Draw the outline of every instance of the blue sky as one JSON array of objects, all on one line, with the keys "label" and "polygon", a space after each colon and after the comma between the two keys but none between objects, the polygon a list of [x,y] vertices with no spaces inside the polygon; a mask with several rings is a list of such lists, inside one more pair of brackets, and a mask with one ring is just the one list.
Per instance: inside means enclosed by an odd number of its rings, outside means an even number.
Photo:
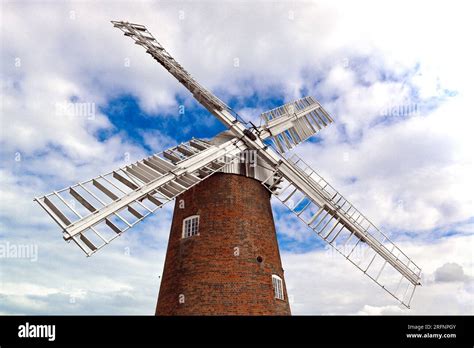
[{"label": "blue sky", "polygon": [[[473,215],[472,116],[469,112],[473,91],[466,76],[472,75],[472,51],[466,44],[471,25],[468,2],[384,2],[364,1],[360,3],[319,1],[297,4],[288,1],[264,2],[187,2],[149,1],[94,4],[90,2],[24,3],[2,2],[0,177],[0,245],[28,245],[37,248],[37,259],[1,257],[0,314],[153,314],[172,213],[171,204],[90,258],[85,258],[79,249],[63,242],[60,231],[31,199],[38,196],[109,171],[194,137],[210,138],[225,128],[190,96],[188,92],[140,48],[111,26],[110,20],[125,20],[145,24],[165,47],[196,78],[248,121],[259,124],[258,114],[297,98],[312,94],[337,121],[294,151],[346,196],[423,268],[423,287],[416,292],[411,311],[403,310],[387,295],[342,258],[329,252],[320,240],[275,200],[273,208],[293,314],[473,314]],[[94,117],[62,111],[60,107],[65,102],[93,104]],[[448,8],[453,17],[444,16]]]}]

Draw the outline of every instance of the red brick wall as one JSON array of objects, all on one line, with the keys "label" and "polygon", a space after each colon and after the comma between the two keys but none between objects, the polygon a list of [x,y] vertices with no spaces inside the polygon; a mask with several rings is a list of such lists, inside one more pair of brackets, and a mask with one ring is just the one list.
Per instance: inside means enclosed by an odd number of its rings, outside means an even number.
[{"label": "red brick wall", "polygon": [[[284,301],[275,299],[272,283],[272,273],[278,275],[284,280],[272,213],[270,203],[270,193],[256,180],[238,175],[217,173],[188,191],[176,199],[175,208],[156,312],[157,315],[289,315],[290,311],[286,289],[284,283]],[[182,239],[182,219],[192,215],[200,215],[199,235]],[[179,208],[180,200],[184,201],[184,209]],[[262,263],[257,261],[258,256],[262,258]]]}]

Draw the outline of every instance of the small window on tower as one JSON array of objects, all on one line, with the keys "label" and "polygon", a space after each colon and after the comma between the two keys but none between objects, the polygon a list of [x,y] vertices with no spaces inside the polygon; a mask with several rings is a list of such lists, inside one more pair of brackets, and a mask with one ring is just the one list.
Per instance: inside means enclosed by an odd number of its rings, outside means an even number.
[{"label": "small window on tower", "polygon": [[276,298],[282,300],[284,300],[283,285],[283,283],[282,278],[276,275],[272,275],[272,281],[275,297]]},{"label": "small window on tower", "polygon": [[190,236],[198,235],[199,233],[199,215],[195,215],[187,217],[183,221],[183,238],[192,237]]}]

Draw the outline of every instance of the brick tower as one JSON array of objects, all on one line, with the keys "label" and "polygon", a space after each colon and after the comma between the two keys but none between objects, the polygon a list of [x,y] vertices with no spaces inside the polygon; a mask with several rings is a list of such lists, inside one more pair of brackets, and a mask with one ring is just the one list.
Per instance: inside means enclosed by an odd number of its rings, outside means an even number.
[{"label": "brick tower", "polygon": [[156,315],[290,315],[290,311],[270,202],[270,194],[257,179],[241,175],[225,173],[217,173],[175,199],[175,208],[156,311]]}]

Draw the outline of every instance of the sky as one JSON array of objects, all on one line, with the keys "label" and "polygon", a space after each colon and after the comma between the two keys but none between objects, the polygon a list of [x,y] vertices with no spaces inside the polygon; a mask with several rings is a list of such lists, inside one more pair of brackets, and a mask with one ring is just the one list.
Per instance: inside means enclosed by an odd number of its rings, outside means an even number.
[{"label": "sky", "polygon": [[[48,1],[0,1],[1,82],[0,157],[0,250],[24,247],[30,252],[21,257],[0,253],[0,314],[154,314],[172,215],[171,203],[88,259],[79,248],[63,241],[61,231],[33,200],[37,196],[86,180],[195,137],[209,139],[226,128],[194,100],[189,92],[138,46],[111,25],[110,20],[123,20],[146,25],[156,38],[194,77],[247,120],[259,124],[259,113],[307,95],[315,97],[334,118],[335,123],[293,150],[361,210],[422,268],[422,286],[417,289],[410,310],[400,307],[396,301],[344,259],[328,249],[275,199],[273,209],[292,314],[300,315],[331,314],[474,314],[474,232],[472,140],[473,63],[471,4],[467,1],[199,1]],[[86,105],[86,110],[70,109],[69,105]]]}]

